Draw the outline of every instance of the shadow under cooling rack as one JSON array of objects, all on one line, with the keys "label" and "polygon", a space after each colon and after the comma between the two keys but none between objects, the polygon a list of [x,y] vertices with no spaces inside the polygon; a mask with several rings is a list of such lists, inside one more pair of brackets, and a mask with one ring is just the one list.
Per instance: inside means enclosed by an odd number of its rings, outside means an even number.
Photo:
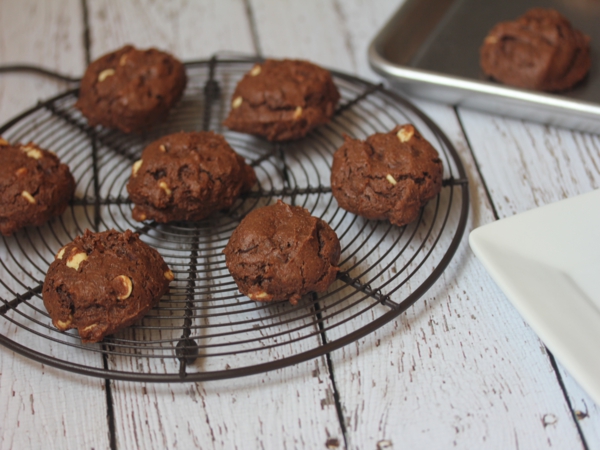
[{"label": "shadow under cooling rack", "polygon": [[[454,148],[437,126],[411,103],[382,87],[336,71],[331,72],[343,98],[331,123],[315,130],[302,140],[277,144],[222,128],[236,83],[255,63],[248,60],[212,60],[186,63],[189,80],[184,96],[165,123],[146,133],[129,135],[97,127],[92,129],[74,107],[78,91],[71,90],[38,105],[0,127],[0,133],[11,142],[33,142],[56,153],[69,166],[77,182],[75,197],[63,215],[38,228],[30,227],[4,239],[0,246],[0,261],[3,273],[0,282],[0,344],[42,363],[83,374],[113,379],[162,382],[222,379],[264,372],[317,357],[363,337],[403,313],[433,285],[453,257],[465,230],[469,201],[466,173]],[[41,289],[46,272],[57,250],[88,229],[100,231],[111,228],[136,230],[144,241],[157,249],[175,274],[170,292],[140,323],[117,333],[99,344],[83,345],[74,331],[63,333],[54,328],[42,304]],[[133,222],[126,187],[132,162],[138,159],[143,148],[157,137],[183,130],[213,130],[224,135],[232,147],[253,165],[259,181],[253,190],[230,209],[201,222],[165,224]],[[272,304],[256,303],[241,295],[226,268],[222,250],[241,219],[251,210],[279,200],[304,207],[330,224],[339,237],[343,249],[339,275],[326,294],[307,295],[295,306],[282,302]],[[363,139],[376,132],[385,132],[402,123],[413,123],[438,151],[444,165],[444,186],[440,194],[424,208],[417,222],[397,228],[384,221],[368,221],[340,209],[332,196],[329,181],[333,153],[342,144],[344,134]]]}]

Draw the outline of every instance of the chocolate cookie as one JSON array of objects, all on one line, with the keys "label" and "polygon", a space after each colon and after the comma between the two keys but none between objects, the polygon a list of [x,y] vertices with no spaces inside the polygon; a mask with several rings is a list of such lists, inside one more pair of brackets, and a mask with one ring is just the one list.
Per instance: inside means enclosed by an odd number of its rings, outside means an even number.
[{"label": "chocolate cookie", "polygon": [[322,220],[311,216],[306,209],[286,204],[279,200],[276,204],[254,210],[245,217],[233,233],[224,251],[227,266],[240,291],[251,299],[257,301],[289,300],[294,306],[302,296],[309,292],[324,292],[336,278],[340,253],[340,245],[337,236],[327,223]]},{"label": "chocolate cookie", "polygon": [[0,166],[0,231],[5,237],[26,226],[40,226],[51,218],[62,214],[66,208],[73,195],[75,187],[75,182],[66,164],[61,164],[57,156],[53,153],[43,149],[32,143],[24,145],[19,144],[11,145],[5,140],[0,137],[0,157],[2,162]]},{"label": "chocolate cookie", "polygon": [[530,89],[548,91],[562,91],[570,88],[583,79],[590,69],[590,38],[572,27],[568,20],[555,10],[550,9],[534,8],[513,22],[500,22],[488,34],[480,50],[480,64],[485,74],[505,84]]},{"label": "chocolate cookie", "polygon": [[411,124],[395,127],[390,133],[377,133],[368,137],[366,141],[351,138],[346,135],[344,144],[335,152],[331,172],[331,182],[332,192],[341,207],[364,218],[380,220],[386,219],[395,225],[401,226],[416,220],[423,206],[441,191],[443,168],[437,151],[420,134]]},{"label": "chocolate cookie", "polygon": [[164,119],[171,108],[181,97],[187,82],[187,78],[183,64],[172,56],[153,48],[146,50],[139,50],[131,46],[125,46],[117,51],[104,55],[89,65],[81,81],[78,101],[75,105],[88,120],[89,126],[101,125],[105,127],[119,129],[127,133],[140,131]]},{"label": "chocolate cookie", "polygon": [[55,327],[62,331],[77,328],[83,343],[99,342],[106,336],[134,323],[153,307],[168,290],[169,283],[175,278],[157,251],[141,241],[138,236],[129,230],[122,233],[112,230],[96,233],[86,230],[85,235],[76,237],[74,241],[60,249],[48,269],[43,288],[43,301]]},{"label": "chocolate cookie", "polygon": [[254,170],[233,150],[222,136],[211,132],[181,132],[160,138],[146,147],[142,154],[142,158],[133,164],[132,175],[126,188],[135,206],[133,210],[133,219],[140,221],[151,219],[163,223],[182,220],[197,221],[205,218],[215,211],[229,208],[240,195],[249,190],[257,182]]},{"label": "chocolate cookie", "polygon": [[282,141],[301,138],[314,128],[329,121],[333,114],[340,95],[329,72],[307,61],[295,60],[267,60],[263,63],[255,65],[242,79],[238,84],[233,95],[231,111],[223,124],[233,130],[265,137],[271,141]]}]

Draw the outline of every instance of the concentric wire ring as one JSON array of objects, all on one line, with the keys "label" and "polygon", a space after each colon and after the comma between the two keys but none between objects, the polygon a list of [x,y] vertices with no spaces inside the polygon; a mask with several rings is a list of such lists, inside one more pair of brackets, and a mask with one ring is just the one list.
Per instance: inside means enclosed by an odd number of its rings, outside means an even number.
[{"label": "concentric wire ring", "polygon": [[[320,356],[360,338],[392,320],[418,300],[435,283],[454,255],[465,229],[469,206],[468,184],[465,171],[455,149],[437,126],[411,103],[378,85],[335,71],[331,72],[343,98],[332,122],[311,132],[306,138],[288,143],[273,143],[222,128],[236,82],[254,65],[254,61],[215,59],[186,63],[189,80],[184,97],[165,123],[142,135],[127,135],[99,127],[90,128],[74,106],[78,91],[67,91],[23,113],[0,128],[0,135],[12,142],[33,142],[56,153],[69,166],[77,182],[75,197],[65,214],[38,228],[30,227],[2,240],[0,252],[3,275],[0,281],[0,342],[8,348],[46,364],[79,373],[111,379],[164,382],[210,380],[236,377],[272,370]],[[41,301],[41,289],[46,271],[57,250],[88,229],[102,231],[111,228],[136,230],[144,241],[158,250],[176,275],[169,294],[138,324],[105,339],[102,344],[82,345],[75,331],[60,332],[53,327]],[[304,207],[330,224],[341,240],[342,259],[339,277],[326,294],[305,296],[297,305],[256,303],[239,293],[226,268],[222,250],[241,219],[251,210],[280,200]],[[255,167],[259,184],[230,209],[197,223],[137,223],[131,217],[132,206],[125,189],[132,165],[146,145],[161,136],[174,132],[210,129],[223,134],[233,148]],[[339,208],[331,193],[329,180],[332,155],[342,142],[344,134],[363,139],[376,132],[385,132],[403,123],[412,123],[439,152],[444,165],[444,186],[441,193],[424,208],[417,222],[397,228],[386,222],[365,220]]]}]

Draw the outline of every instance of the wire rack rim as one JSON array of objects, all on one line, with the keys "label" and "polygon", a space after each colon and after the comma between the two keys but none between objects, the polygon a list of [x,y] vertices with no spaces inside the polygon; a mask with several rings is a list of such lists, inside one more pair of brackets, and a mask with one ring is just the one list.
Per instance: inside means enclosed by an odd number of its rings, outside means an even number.
[{"label": "wire rack rim", "polygon": [[[469,209],[469,196],[468,181],[465,169],[456,150],[447,137],[432,120],[406,99],[380,85],[331,69],[333,75],[354,85],[360,85],[370,93],[380,94],[406,109],[423,121],[444,145],[458,171],[457,182],[448,183],[450,190],[461,189],[461,206],[460,215],[453,237],[444,255],[434,269],[425,279],[418,288],[400,303],[395,303],[390,300],[389,309],[371,322],[332,341],[328,341],[321,329],[321,344],[316,347],[291,356],[253,365],[230,369],[199,372],[185,372],[186,365],[183,357],[179,358],[183,368],[183,373],[137,373],[108,369],[105,363],[103,367],[93,367],[52,357],[25,346],[0,334],[0,343],[9,349],[42,363],[54,367],[89,376],[116,380],[146,382],[192,382],[231,378],[256,374],[274,370],[309,360],[327,354],[369,334],[403,313],[411,306],[431,287],[444,271],[457,250],[465,231]],[[0,127],[0,135],[29,115],[42,108],[51,106],[56,102],[71,95],[77,95],[78,88],[68,90],[38,104],[13,118]],[[186,62],[186,67],[210,67],[212,80],[215,65],[244,64],[260,61],[260,58],[220,59],[214,57],[208,60],[201,60]],[[342,113],[354,105],[352,100],[339,107],[337,111]],[[317,300],[315,310],[316,315],[321,314]],[[388,300],[393,291],[381,296]],[[105,362],[111,356],[104,351]],[[110,342],[103,344],[110,347]]]}]

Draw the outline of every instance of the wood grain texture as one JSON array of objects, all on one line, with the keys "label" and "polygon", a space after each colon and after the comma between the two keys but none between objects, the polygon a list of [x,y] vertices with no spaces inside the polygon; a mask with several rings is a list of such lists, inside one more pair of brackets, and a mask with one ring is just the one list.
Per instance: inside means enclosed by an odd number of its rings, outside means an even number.
[{"label": "wood grain texture", "polygon": [[324,448],[328,439],[343,440],[336,414],[335,405],[328,375],[322,360],[314,360],[303,364],[269,373],[243,378],[202,383],[189,383],[162,385],[154,384],[114,383],[115,415],[117,422],[117,443],[120,448],[169,448],[178,449],[201,448],[230,449],[265,448]]},{"label": "wood grain texture", "polygon": [[166,2],[146,0],[136,0],[125,2],[116,2],[108,0],[92,1],[89,6],[91,41],[91,55],[93,59],[127,44],[132,44],[140,48],[147,48],[153,46],[172,53],[183,61],[208,58],[216,52],[254,54],[255,52],[245,7],[242,0],[198,1],[181,0]]},{"label": "wood grain texture", "polygon": [[[81,74],[85,65],[85,60],[82,42],[83,31],[80,4],[77,0],[63,0],[55,2],[38,2],[29,0],[21,2],[0,1],[0,63],[5,64],[34,64],[75,77]],[[0,87],[0,124],[41,100],[66,89],[68,85],[40,75],[27,73],[2,74],[2,83]]]},{"label": "wood grain texture", "polygon": [[[84,377],[49,367],[15,354],[2,346],[0,350],[0,403],[4,406],[0,414],[0,449],[53,448],[60,449],[109,448],[106,400],[103,381]],[[79,0],[64,0],[49,2],[27,1],[0,1],[0,64],[26,63],[39,65],[75,77],[82,72],[84,65],[81,12]],[[66,89],[68,85],[36,74],[0,74],[0,124],[43,99]],[[0,333],[24,345],[49,356],[69,359],[82,364],[101,366],[102,360],[84,351],[80,356],[75,349],[55,345],[2,319],[0,326]],[[24,286],[36,285],[44,276],[22,257],[23,270],[11,265],[11,277],[2,269],[2,286],[0,290],[2,298],[11,297],[10,291],[23,292]],[[26,232],[20,232],[17,236],[7,239],[0,250],[2,261],[11,264],[13,257],[6,256],[8,247],[18,256],[17,241],[26,242]],[[48,321],[33,309],[42,307],[40,298],[35,297],[29,302],[32,306],[21,305],[20,311],[35,320]],[[44,334],[48,332],[31,321],[9,312],[8,316]],[[33,249],[28,249],[33,262],[37,260]]]},{"label": "wood grain texture", "polygon": [[598,136],[483,114],[461,109],[460,115],[474,149],[474,152],[498,213],[501,218],[510,216],[530,209],[597,189],[600,184],[600,141]]},{"label": "wood grain texture", "polygon": [[[371,79],[376,79],[376,75],[369,67],[365,56],[370,42],[378,30],[402,2],[385,0],[371,2],[364,0],[350,2],[337,0],[322,2],[312,0],[304,2],[289,0],[275,2],[251,0],[257,26],[261,49],[266,57],[307,59],[321,65],[359,75]],[[329,29],[326,35],[321,33],[325,28]]]},{"label": "wood grain texture", "polygon": [[596,450],[600,449],[600,427],[599,422],[600,412],[600,408],[579,385],[564,368],[559,361],[558,365],[563,382],[567,390],[572,409],[584,436],[590,450]]},{"label": "wood grain texture", "polygon": [[[511,119],[496,117],[461,109],[460,114],[480,168],[499,216],[503,218],[560,200],[582,194],[598,188],[600,184],[600,136],[549,127]],[[569,395],[569,399],[589,448],[600,449],[600,421],[599,408],[559,363],[560,372]]]}]

